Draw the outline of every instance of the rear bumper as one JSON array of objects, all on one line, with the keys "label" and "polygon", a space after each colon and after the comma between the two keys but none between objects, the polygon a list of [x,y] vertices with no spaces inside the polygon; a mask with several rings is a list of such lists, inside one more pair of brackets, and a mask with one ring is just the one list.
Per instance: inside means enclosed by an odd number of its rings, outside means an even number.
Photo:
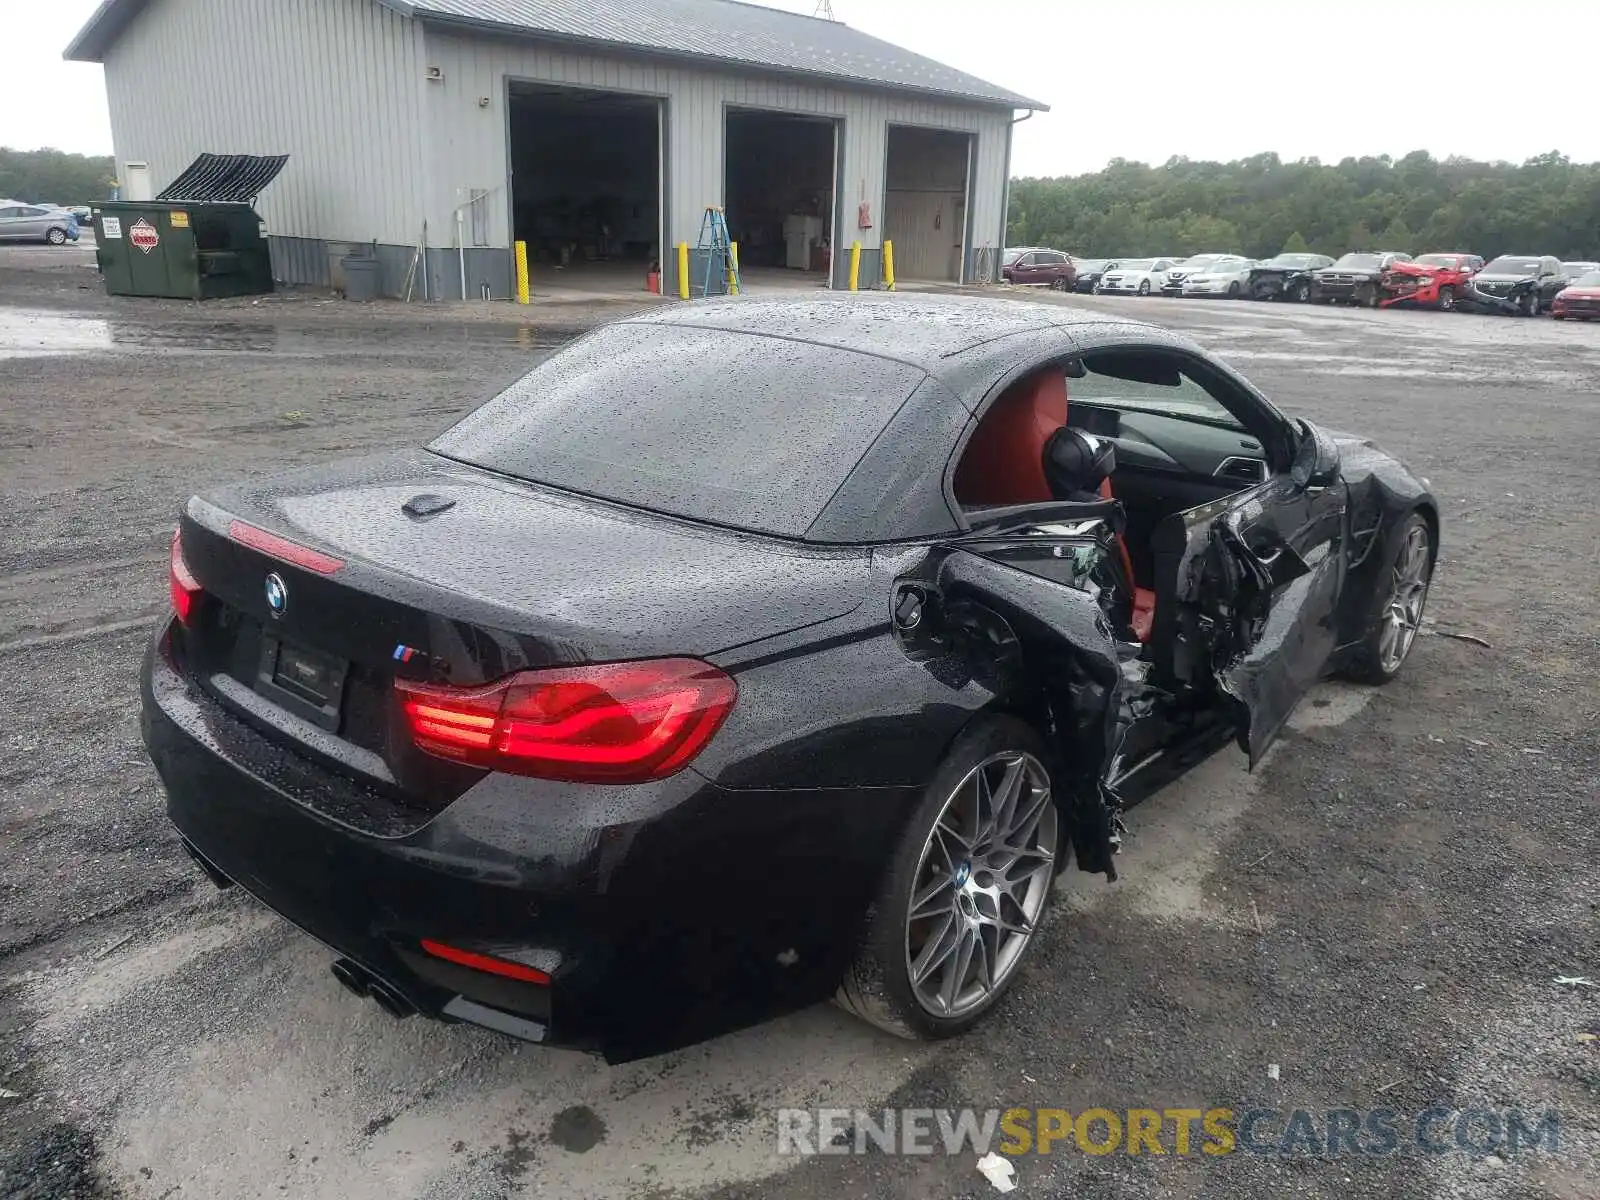
[{"label": "rear bumper", "polygon": [[[878,813],[885,847],[902,811],[885,789],[760,792],[728,792],[690,770],[654,784],[600,788],[490,775],[404,837],[377,837],[303,803],[306,787],[349,784],[229,712],[177,668],[169,630],[150,646],[142,677],[141,732],[168,795],[168,814],[187,845],[210,867],[397,992],[421,1014],[508,1029],[495,1015],[511,1014],[533,1040],[594,1050],[617,1062],[681,1046],[825,998],[840,978],[877,877],[859,858],[830,854],[841,829],[861,830],[863,806]],[[420,948],[423,938],[545,970],[549,986],[510,980],[432,957]]]}]

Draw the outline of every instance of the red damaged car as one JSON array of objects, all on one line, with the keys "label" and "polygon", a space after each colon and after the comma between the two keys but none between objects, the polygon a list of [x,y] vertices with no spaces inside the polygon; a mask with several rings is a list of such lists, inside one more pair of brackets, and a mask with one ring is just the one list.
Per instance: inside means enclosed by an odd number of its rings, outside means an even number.
[{"label": "red damaged car", "polygon": [[1413,304],[1448,311],[1453,309],[1466,283],[1485,263],[1481,256],[1462,253],[1429,253],[1409,261],[1396,260],[1385,269],[1380,284],[1380,307]]}]

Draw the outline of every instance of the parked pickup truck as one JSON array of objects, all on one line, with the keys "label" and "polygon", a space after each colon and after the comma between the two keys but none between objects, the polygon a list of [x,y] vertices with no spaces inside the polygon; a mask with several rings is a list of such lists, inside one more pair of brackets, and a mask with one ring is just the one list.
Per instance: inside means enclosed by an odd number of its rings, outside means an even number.
[{"label": "parked pickup truck", "polygon": [[1312,298],[1314,302],[1332,303],[1341,302],[1376,307],[1381,297],[1380,288],[1382,276],[1397,262],[1410,261],[1409,253],[1365,251],[1347,253],[1329,267],[1314,271],[1312,277]]},{"label": "parked pickup truck", "polygon": [[1483,267],[1484,259],[1480,256],[1456,252],[1425,254],[1411,261],[1395,261],[1383,272],[1380,282],[1380,307],[1416,305],[1447,311],[1455,309],[1457,301],[1464,293],[1468,281]]}]

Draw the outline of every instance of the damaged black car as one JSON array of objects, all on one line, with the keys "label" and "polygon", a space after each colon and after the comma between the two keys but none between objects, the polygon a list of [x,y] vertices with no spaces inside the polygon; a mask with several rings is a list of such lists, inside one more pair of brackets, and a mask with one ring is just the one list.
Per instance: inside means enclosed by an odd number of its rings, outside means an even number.
[{"label": "damaged black car", "polygon": [[1535,317],[1548,310],[1556,295],[1570,283],[1559,259],[1552,256],[1502,255],[1492,260],[1466,282],[1460,302],[1477,311]]},{"label": "damaged black car", "polygon": [[1312,296],[1314,283],[1313,272],[1333,266],[1334,260],[1328,256],[1308,253],[1284,253],[1256,265],[1250,271],[1248,283],[1250,298],[1263,301],[1284,300],[1301,303],[1309,302]]},{"label": "damaged black car", "polygon": [[142,730],[182,843],[213,882],[242,887],[331,948],[338,981],[398,1017],[417,1013],[626,1060],[683,1045],[828,998],[903,1038],[945,1038],[977,1023],[1025,968],[1063,869],[1115,877],[1126,809],[1231,741],[1257,764],[1306,690],[1328,672],[1381,684],[1399,673],[1417,634],[1439,543],[1439,511],[1426,482],[1368,441],[1285,416],[1235,371],[1177,335],[1113,316],[966,298],[863,296],[707,302],[614,322],[558,352],[429,445],[218,488],[188,501],[171,548],[172,617],[152,640],[143,668]]}]

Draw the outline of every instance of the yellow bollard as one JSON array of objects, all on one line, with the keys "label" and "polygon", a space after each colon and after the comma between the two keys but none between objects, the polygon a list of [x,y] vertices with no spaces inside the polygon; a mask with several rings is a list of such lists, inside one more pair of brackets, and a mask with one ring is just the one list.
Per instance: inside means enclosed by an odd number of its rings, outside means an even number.
[{"label": "yellow bollard", "polygon": [[849,290],[853,292],[858,291],[861,253],[861,244],[857,241],[852,243],[850,256],[849,279]]},{"label": "yellow bollard", "polygon": [[728,289],[730,294],[735,295],[739,294],[738,279],[738,242],[729,242],[730,269],[728,277]]},{"label": "yellow bollard", "polygon": [[678,291],[681,299],[686,300],[690,298],[689,275],[689,248],[687,242],[680,242],[677,247]]},{"label": "yellow bollard", "polygon": [[526,305],[530,304],[530,287],[526,245],[524,241],[519,240],[514,243],[516,272],[516,296],[519,304]]},{"label": "yellow bollard", "polygon": [[883,244],[883,261],[885,288],[890,291],[895,290],[895,278],[893,248],[892,241],[886,239]]}]

